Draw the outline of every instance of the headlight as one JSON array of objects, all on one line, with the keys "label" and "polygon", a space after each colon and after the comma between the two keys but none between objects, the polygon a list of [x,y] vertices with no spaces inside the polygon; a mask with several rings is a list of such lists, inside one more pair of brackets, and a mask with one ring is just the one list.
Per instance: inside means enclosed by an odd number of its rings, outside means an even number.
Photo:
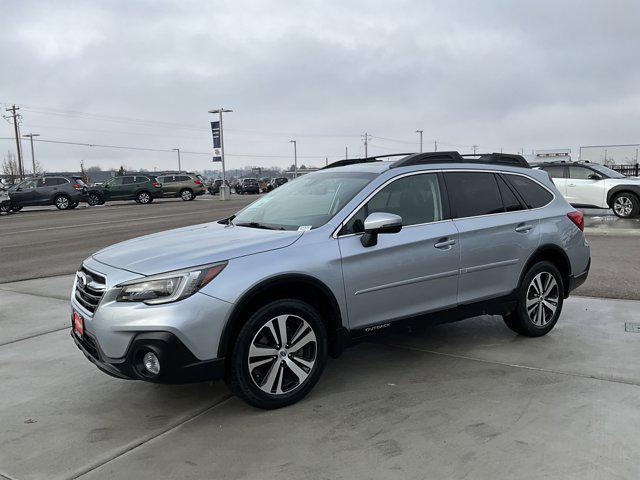
[{"label": "headlight", "polygon": [[159,304],[177,301],[189,297],[209,283],[226,267],[227,262],[202,266],[191,269],[175,271],[122,283],[116,287],[122,288],[115,300],[121,302],[143,302],[147,304]]}]

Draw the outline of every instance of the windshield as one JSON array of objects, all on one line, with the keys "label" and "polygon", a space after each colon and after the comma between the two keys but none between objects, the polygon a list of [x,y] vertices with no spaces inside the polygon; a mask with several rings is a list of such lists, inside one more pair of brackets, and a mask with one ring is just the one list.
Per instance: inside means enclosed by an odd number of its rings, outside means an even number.
[{"label": "windshield", "polygon": [[624,175],[614,170],[602,165],[596,164],[589,164],[590,167],[595,170],[609,177],[610,178],[615,178],[619,179],[622,178],[626,178]]},{"label": "windshield", "polygon": [[339,211],[366,185],[378,175],[373,173],[355,172],[337,172],[333,171],[308,174],[285,184],[240,211],[233,220],[234,225],[291,230],[316,228],[323,225],[328,221]]}]

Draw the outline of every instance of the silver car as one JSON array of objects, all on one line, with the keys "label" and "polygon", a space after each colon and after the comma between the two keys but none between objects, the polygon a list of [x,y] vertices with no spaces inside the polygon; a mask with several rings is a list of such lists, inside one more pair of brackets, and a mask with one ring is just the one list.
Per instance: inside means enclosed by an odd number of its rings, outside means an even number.
[{"label": "silver car", "polygon": [[524,159],[493,154],[467,159],[454,151],[410,155],[395,161],[344,161],[281,186],[227,219],[136,238],[101,250],[85,260],[77,274],[72,295],[73,339],[90,361],[103,371],[117,377],[165,383],[224,378],[232,391],[252,405],[267,409],[285,406],[303,398],[320,378],[328,355],[338,357],[345,347],[367,336],[413,325],[429,325],[486,314],[502,315],[508,328],[521,335],[535,337],[548,333],[558,321],[565,297],[587,278],[591,254],[583,233],[583,217],[563,199],[546,172],[527,168]]}]

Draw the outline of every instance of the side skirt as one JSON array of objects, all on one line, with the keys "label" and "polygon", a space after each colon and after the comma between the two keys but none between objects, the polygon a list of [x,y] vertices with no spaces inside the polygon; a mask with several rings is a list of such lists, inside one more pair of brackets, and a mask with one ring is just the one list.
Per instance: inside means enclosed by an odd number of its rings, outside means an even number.
[{"label": "side skirt", "polygon": [[505,315],[515,310],[517,303],[516,291],[507,295],[495,298],[458,306],[440,311],[421,314],[406,318],[397,319],[356,329],[351,330],[349,336],[351,345],[372,336],[378,336],[401,331],[405,331],[412,328],[422,328],[435,325],[454,322],[481,315]]}]

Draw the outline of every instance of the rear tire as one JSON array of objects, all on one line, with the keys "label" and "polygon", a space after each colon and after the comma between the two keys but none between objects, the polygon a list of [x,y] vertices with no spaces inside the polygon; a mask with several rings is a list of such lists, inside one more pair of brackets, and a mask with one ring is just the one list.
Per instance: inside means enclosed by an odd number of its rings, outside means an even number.
[{"label": "rear tire", "polygon": [[71,199],[66,195],[58,195],[54,200],[54,205],[60,210],[65,210],[69,209],[71,204],[72,204]]},{"label": "rear tire", "polygon": [[183,189],[179,194],[180,198],[184,201],[189,201],[194,200],[195,196],[192,190],[188,189]]},{"label": "rear tire", "polygon": [[[251,405],[263,409],[276,409],[292,404],[300,400],[309,393],[320,377],[325,366],[327,357],[327,335],[325,326],[317,310],[307,303],[294,299],[283,299],[269,303],[255,312],[241,329],[236,340],[230,359],[230,369],[226,382],[233,393]],[[284,325],[285,334],[281,334]]]},{"label": "rear tire", "polygon": [[7,213],[7,214],[12,212],[12,207],[10,206],[11,205],[7,203],[5,204],[0,205],[0,213]]},{"label": "rear tire", "polygon": [[614,197],[612,201],[612,208],[615,215],[621,218],[635,218],[640,212],[640,201],[635,194],[627,192],[621,192]]},{"label": "rear tire", "polygon": [[69,206],[69,209],[75,209],[79,204],[79,203],[77,200],[76,202],[72,202]]},{"label": "rear tire", "polygon": [[551,262],[542,261],[533,265],[526,273],[518,289],[518,303],[516,309],[510,314],[503,316],[504,321],[508,328],[521,335],[532,337],[543,336],[553,329],[562,311],[564,292],[562,276],[557,268]]},{"label": "rear tire", "polygon": [[12,212],[16,213],[22,210],[23,207],[21,206],[12,206],[11,209]]},{"label": "rear tire", "polygon": [[138,193],[136,197],[136,201],[141,204],[147,204],[152,203],[153,199],[150,193],[145,191],[142,191]]}]

